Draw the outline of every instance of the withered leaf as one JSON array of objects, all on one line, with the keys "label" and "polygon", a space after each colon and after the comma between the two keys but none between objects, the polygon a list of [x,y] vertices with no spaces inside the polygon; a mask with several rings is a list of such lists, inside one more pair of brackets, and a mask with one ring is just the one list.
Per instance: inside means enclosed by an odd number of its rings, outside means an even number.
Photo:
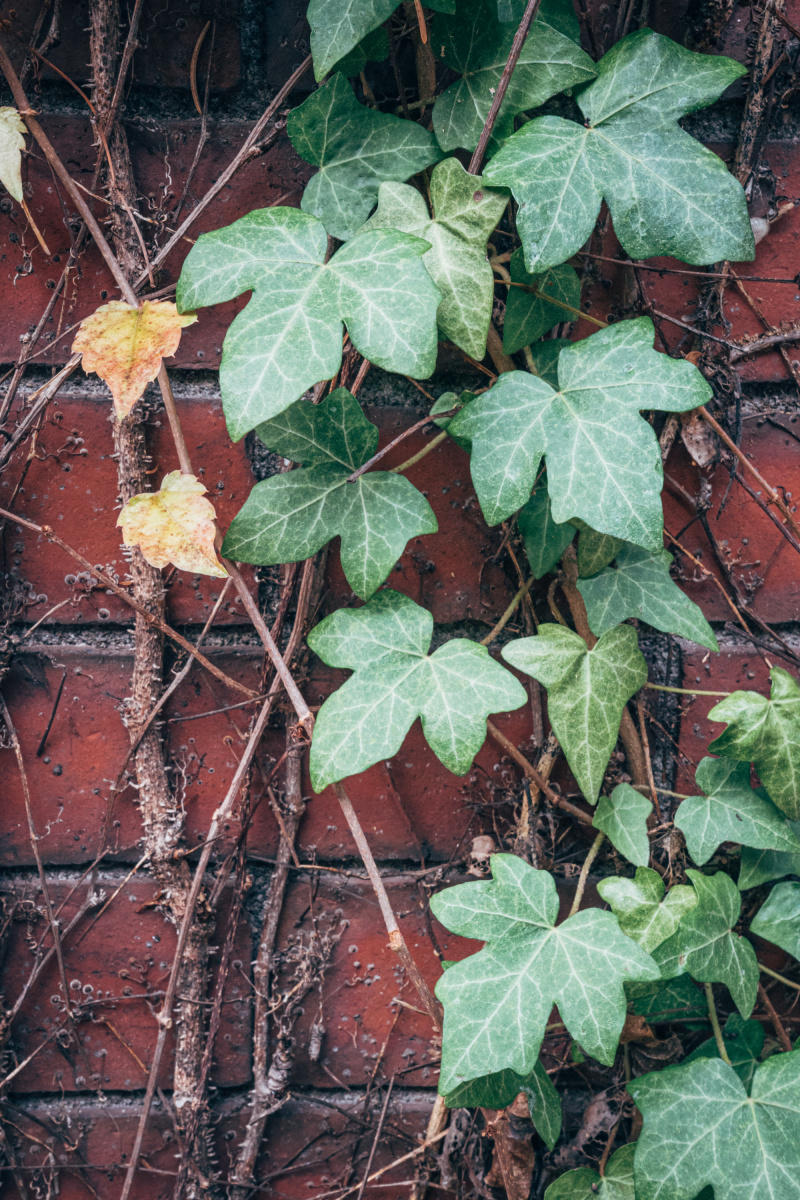
[{"label": "withered leaf", "polygon": [[24,134],[28,131],[17,110],[10,107],[0,107],[0,181],[12,197],[20,203],[23,199],[21,172],[21,152],[25,147]]},{"label": "withered leaf", "polygon": [[216,529],[214,507],[204,495],[206,488],[194,475],[173,471],[165,476],[159,492],[134,495],[124,506],[117,523],[123,530],[124,543],[129,546],[138,545],[144,557],[151,565],[160,568],[171,562],[180,569],[196,574],[227,577],[227,573],[219,560],[215,546]]},{"label": "withered leaf", "polygon": [[82,322],[73,344],[73,352],[82,353],[84,370],[97,373],[108,385],[112,393],[118,418],[124,419],[144,392],[146,385],[157,377],[163,358],[173,356],[177,351],[182,329],[198,320],[195,313],[180,314],[172,301],[145,301],[139,309],[121,301],[112,301],[102,306]]}]

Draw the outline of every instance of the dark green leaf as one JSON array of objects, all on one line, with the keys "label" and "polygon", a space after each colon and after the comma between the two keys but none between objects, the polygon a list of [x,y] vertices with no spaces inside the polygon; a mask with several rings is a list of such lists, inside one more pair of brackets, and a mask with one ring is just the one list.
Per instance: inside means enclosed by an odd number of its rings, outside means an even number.
[{"label": "dark green leaf", "polygon": [[511,1070],[505,1070],[467,1082],[458,1086],[443,1098],[450,1109],[459,1107],[501,1109],[511,1104],[518,1094],[524,1093],[528,1102],[529,1113],[535,1128],[547,1146],[552,1150],[561,1132],[562,1122],[561,1100],[541,1062],[537,1062],[529,1076],[522,1076]]},{"label": "dark green leaf", "polygon": [[[306,16],[311,29],[311,48],[316,79],[321,80],[346,55],[388,19],[397,7],[399,0],[310,0]],[[426,7],[441,12],[455,12],[455,0],[426,0]]]},{"label": "dark green leaf", "polygon": [[[688,976],[684,975],[669,981],[662,981],[655,984],[636,983],[626,985],[626,994],[631,1001],[634,1013],[646,1017],[651,1024],[682,1018],[695,1017],[704,1019],[704,1023],[708,1026],[708,1008],[704,995]],[[701,1026],[690,1026],[694,1029]]]},{"label": "dark green leaf", "polygon": [[368,34],[357,43],[349,53],[336,64],[337,71],[347,78],[359,75],[366,66],[367,62],[384,62],[389,55],[390,49],[388,34],[384,28],[380,27]]},{"label": "dark green leaf", "polygon": [[[723,1039],[733,1068],[749,1093],[755,1071],[764,1046],[765,1036],[764,1028],[758,1020],[745,1020],[737,1013],[732,1013],[728,1018],[723,1031]],[[684,1061],[690,1062],[700,1058],[720,1058],[719,1051],[715,1038],[711,1037],[695,1049]]]},{"label": "dark green leaf", "polygon": [[584,1167],[566,1172],[551,1183],[546,1191],[544,1200],[610,1200],[635,1200],[634,1181],[634,1160],[635,1144],[629,1144],[615,1151],[609,1160],[603,1178],[594,1170]]},{"label": "dark green leaf", "polygon": [[[512,254],[509,267],[512,284],[508,289],[503,330],[503,350],[511,355],[525,346],[535,342],[556,325],[570,318],[569,311],[542,298],[548,295],[576,309],[580,304],[581,288],[580,281],[574,268],[564,265],[556,267],[542,274],[533,275],[525,270],[522,248]],[[524,289],[535,288],[535,292]]]},{"label": "dark green leaf", "polygon": [[[788,875],[800,875],[800,852],[790,853],[767,850],[759,850],[743,847],[741,855],[738,885],[741,890],[746,890]],[[790,826],[796,836],[800,839],[800,822],[789,822]]]},{"label": "dark green leaf", "polygon": [[532,573],[536,579],[542,578],[554,568],[575,535],[574,527],[568,523],[558,524],[553,519],[546,483],[542,481],[519,513],[517,524],[524,541],[526,554]]}]

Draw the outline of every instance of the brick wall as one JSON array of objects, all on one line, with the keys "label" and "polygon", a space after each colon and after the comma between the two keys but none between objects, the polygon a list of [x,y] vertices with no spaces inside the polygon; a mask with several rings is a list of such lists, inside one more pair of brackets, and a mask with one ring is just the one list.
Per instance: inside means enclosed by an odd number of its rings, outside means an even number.
[{"label": "brick wall", "polygon": [[[3,566],[25,590],[12,668],[2,687],[22,744],[39,851],[64,928],[92,891],[96,898],[64,941],[68,987],[90,1000],[76,1029],[65,1027],[55,961],[26,997],[16,1021],[9,1070],[37,1052],[12,1080],[6,1113],[18,1129],[20,1178],[44,1180],[31,1169],[61,1163],[60,1195],[116,1197],[131,1147],[156,1034],[155,1014],[177,936],[159,908],[157,890],[140,861],[140,818],[133,789],[107,803],[129,743],[118,710],[129,688],[133,644],[130,611],[111,593],[91,587],[59,549],[11,523],[3,531]],[[374,1167],[405,1153],[425,1128],[433,1101],[438,1046],[388,947],[380,915],[333,794],[312,795],[297,840],[300,870],[292,870],[278,944],[315,918],[331,920],[341,934],[322,988],[310,997],[298,1028],[291,1101],[271,1119],[259,1171],[278,1195],[308,1197],[349,1173],[359,1179],[377,1116],[367,1086],[395,1076],[394,1094]],[[228,161],[270,96],[306,53],[304,21],[297,2],[148,0],[125,116],[142,210],[167,223],[191,167],[200,126],[187,86],[191,51],[209,15],[216,20],[209,137],[187,199],[196,202]],[[349,791],[381,867],[408,943],[431,985],[439,974],[438,956],[463,957],[471,948],[443,931],[425,910],[438,863],[450,884],[465,877],[473,837],[486,833],[502,844],[521,794],[516,768],[488,740],[465,780],[450,775],[428,749],[417,724],[397,756],[350,781]],[[685,562],[681,583],[716,625],[722,648],[718,657],[652,634],[642,639],[656,679],[708,688],[765,687],[764,658],[730,629],[733,614],[713,580],[728,577],[757,617],[776,626],[795,648],[800,576],[794,551],[768,517],[737,485],[721,508],[729,477],[723,468],[698,468],[680,444],[669,459],[676,487],[665,492],[666,523],[706,570]],[[96,379],[75,375],[51,406],[26,471],[27,443],[0,480],[0,504],[54,528],[93,563],[124,578],[108,394]],[[504,610],[517,585],[496,554],[501,535],[483,525],[464,453],[447,442],[409,473],[436,511],[440,533],[409,543],[389,582],[432,611],[439,633],[482,634]],[[162,726],[186,819],[185,845],[198,846],[237,766],[249,718],[218,681],[197,666],[166,707]],[[268,804],[256,808],[248,836],[250,886],[236,940],[212,1075],[214,1135],[223,1176],[244,1128],[250,1071],[252,942],[281,834]],[[224,528],[265,466],[247,440],[231,446],[225,431],[215,373],[225,330],[242,300],[207,312],[184,335],[171,373],[187,439]],[[0,199],[0,361],[13,364],[46,305],[69,250],[69,207],[39,154],[25,158],[29,205],[53,255],[37,248],[23,214],[9,198]],[[46,927],[19,772],[11,749],[0,747],[0,890],[20,900],[6,940],[2,985],[8,1005],[19,995]],[[777,351],[740,362],[742,449],[765,476],[794,496],[800,492],[798,388]],[[238,174],[202,215],[191,236],[275,201],[297,205],[309,171],[285,138]],[[54,310],[21,394],[29,393],[70,355],[64,331],[116,292],[98,253],[90,246]],[[665,731],[654,751],[662,782],[679,790],[717,728],[706,717],[713,701],[701,696],[685,704],[666,697],[652,708]],[[45,128],[75,178],[89,186],[96,156],[83,102],[47,68],[34,95]],[[171,1195],[177,1145],[169,1108],[170,1062],[166,1057],[134,1195],[147,1200]],[[262,649],[236,600],[228,601],[207,640],[208,655],[233,677],[257,688]],[[425,397],[411,385],[372,369],[360,396],[385,443],[427,411]],[[776,115],[763,154],[763,189],[792,200],[800,197],[799,111],[791,106]],[[773,226],[746,274],[789,280],[800,265],[800,210],[793,210]],[[219,581],[180,574],[168,584],[168,618],[194,640],[218,594]],[[54,64],[82,86],[89,81],[85,4],[65,0]],[[732,156],[744,99],[741,86],[686,125],[727,160]],[[697,294],[697,278],[645,272],[645,298],[659,311],[690,321]],[[748,283],[770,326],[800,318],[800,284]],[[585,298],[596,316],[621,314],[627,281],[613,264],[603,264]],[[156,477],[177,466],[158,395],[146,396],[148,447]],[[737,5],[725,36],[724,51],[745,59],[752,30],[749,5]],[[303,683],[308,703],[319,704],[343,677],[312,659]],[[724,309],[735,339],[764,328],[732,287]],[[723,554],[720,561],[680,495],[710,489],[709,526]],[[327,572],[323,612],[352,602],[334,547]],[[654,27],[680,39],[686,24],[685,3],[652,3]],[[498,726],[524,750],[535,748],[530,711],[498,716]],[[0,15],[22,34],[31,29],[39,3],[3,4]],[[283,752],[283,733],[276,721],[258,755],[265,776]],[[475,380],[460,362],[445,358],[435,391]],[[277,572],[250,576],[265,605],[274,602]],[[308,1054],[310,1030],[322,1017],[326,1035],[315,1061]],[[426,443],[421,433],[399,448],[392,466]],[[687,337],[680,325],[661,324],[670,348]],[[157,280],[162,286],[177,277],[183,248]],[[231,820],[218,855],[234,845],[240,827]],[[565,794],[577,788],[561,768],[555,778]],[[217,920],[222,939],[229,900],[223,897]],[[565,868],[559,885],[568,903],[571,876]],[[399,1181],[413,1177],[413,1162],[397,1169]],[[800,3],[793,0],[786,13],[800,24]],[[84,873],[106,851],[88,882]],[[596,20],[608,6],[591,5]]]}]

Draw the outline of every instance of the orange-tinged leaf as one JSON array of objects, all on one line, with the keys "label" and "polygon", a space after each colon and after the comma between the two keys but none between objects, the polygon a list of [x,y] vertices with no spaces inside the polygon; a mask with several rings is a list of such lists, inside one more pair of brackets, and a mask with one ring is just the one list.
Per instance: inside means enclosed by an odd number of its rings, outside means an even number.
[{"label": "orange-tinged leaf", "polygon": [[165,476],[159,492],[134,495],[127,503],[120,514],[117,524],[122,527],[124,544],[130,546],[138,545],[145,559],[159,569],[170,563],[183,570],[196,574],[227,577],[227,572],[219,560],[215,545],[216,531],[214,506],[205,496],[206,488],[194,475],[173,471]]},{"label": "orange-tinged leaf", "polygon": [[83,321],[73,344],[73,351],[82,353],[84,370],[97,373],[110,387],[119,419],[124,419],[144,392],[146,385],[156,378],[163,358],[173,356],[178,348],[182,329],[198,320],[195,313],[180,314],[172,301],[144,301],[140,309],[121,301],[110,301]]}]

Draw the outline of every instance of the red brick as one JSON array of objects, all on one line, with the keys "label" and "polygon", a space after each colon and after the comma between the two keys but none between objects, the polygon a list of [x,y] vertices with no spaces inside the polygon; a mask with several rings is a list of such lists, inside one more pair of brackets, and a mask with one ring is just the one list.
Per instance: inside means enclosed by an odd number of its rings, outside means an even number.
[{"label": "red brick", "polygon": [[[739,484],[734,483],[723,512],[719,511],[728,483],[728,472],[722,467],[702,470],[696,466],[679,444],[668,459],[667,473],[693,497],[698,495],[703,478],[711,480],[712,503],[708,511],[709,525],[743,598],[752,599],[752,611],[769,623],[796,620],[800,595],[800,561],[795,551],[773,522]],[[776,418],[791,432],[784,432],[763,421],[744,420],[742,449],[768,483],[784,492],[793,511],[800,492],[800,457],[794,432],[795,422],[789,415]],[[736,620],[720,591],[699,569],[687,561],[681,586],[700,605],[709,619]],[[700,522],[695,521],[678,540],[718,578],[722,575]],[[663,494],[666,528],[678,536],[693,516],[683,500],[667,486]],[[759,484],[739,466],[749,485],[760,492]]]},{"label": "red brick", "polygon": [[[65,970],[72,1002],[84,997],[111,1002],[89,1008],[67,1046],[52,1039],[12,1082],[14,1092],[128,1091],[141,1089],[146,1081],[144,1067],[149,1067],[157,1033],[154,1011],[158,1008],[174,957],[176,930],[155,907],[159,891],[152,880],[138,877],[128,880],[106,910],[90,910],[63,943]],[[219,1035],[219,1062],[214,1071],[217,1084],[228,1086],[244,1084],[250,1076],[249,986],[238,969],[229,976]],[[14,1025],[13,1041],[20,1062],[66,1022],[53,998],[59,994],[59,972],[54,956],[31,990]],[[28,932],[38,941],[46,931],[39,886],[26,881],[14,890],[40,908],[40,916],[30,928],[25,920],[12,922],[4,973],[4,987],[9,1003],[16,999],[28,977],[33,960]],[[48,885],[54,908],[65,902],[61,915],[65,926],[87,893],[83,883],[68,900],[73,883],[51,878]],[[246,971],[251,957],[248,926],[241,922],[233,955]],[[171,1086],[172,1044],[158,1076],[162,1088]],[[123,879],[99,877],[98,886],[109,900]],[[226,907],[224,903],[219,918],[219,937],[224,936]]]},{"label": "red brick", "polygon": [[[128,573],[117,523],[119,513],[117,475],[110,421],[111,402],[68,392],[51,411],[39,439],[37,459],[31,464],[14,510],[35,523],[51,524],[65,541],[99,567],[124,580]],[[255,480],[242,442],[234,446],[227,435],[220,402],[212,398],[179,398],[178,409],[195,470],[206,486],[223,530],[242,506]],[[5,541],[8,566],[46,598],[28,612],[29,620],[39,620],[51,607],[85,590],[74,582],[84,570],[61,549],[20,526]],[[220,580],[177,572],[168,591],[167,619],[176,623],[205,622],[222,587]],[[132,608],[100,587],[75,605],[62,608],[51,618],[54,623],[132,623]],[[153,485],[157,487],[167,472],[177,469],[177,458],[164,414],[149,423],[148,437]],[[218,625],[249,621],[233,588],[217,618]],[[0,505],[14,494],[22,463],[0,477]],[[69,440],[82,439],[80,447]]]}]

